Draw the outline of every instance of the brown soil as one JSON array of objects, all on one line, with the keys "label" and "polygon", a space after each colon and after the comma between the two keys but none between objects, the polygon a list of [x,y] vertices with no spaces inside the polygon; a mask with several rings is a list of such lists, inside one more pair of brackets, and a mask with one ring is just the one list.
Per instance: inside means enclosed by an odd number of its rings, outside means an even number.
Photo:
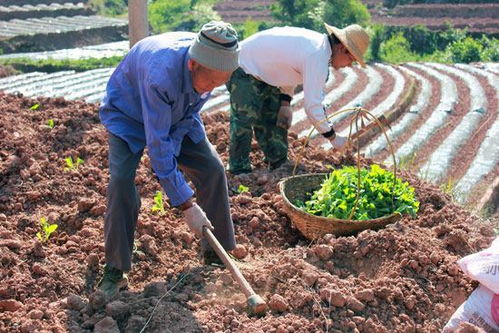
[{"label": "brown soil", "polygon": [[17,74],[18,74],[18,71],[11,66],[9,65],[6,66],[0,65],[0,78],[2,78],[10,76]]},{"label": "brown soil", "polygon": [[[316,242],[307,241],[292,226],[285,212],[277,184],[281,177],[291,174],[288,169],[267,173],[260,150],[251,155],[256,170],[250,175],[229,178],[233,217],[239,246],[234,254],[243,273],[258,293],[268,301],[271,310],[263,317],[249,316],[245,310],[245,297],[235,285],[227,271],[202,266],[198,258],[199,242],[192,237],[176,209],[168,209],[164,216],[153,215],[150,209],[155,191],[160,189],[146,156],[138,171],[137,181],[143,201],[136,235],[137,243],[129,290],[121,293],[115,301],[106,304],[99,292],[93,293],[103,262],[103,241],[102,232],[106,185],[108,180],[106,131],[99,123],[96,105],[53,99],[30,100],[18,96],[0,95],[0,304],[0,332],[138,332],[262,332],[438,332],[476,285],[464,276],[455,263],[458,258],[488,246],[494,236],[491,223],[481,221],[453,203],[435,187],[406,172],[402,174],[415,189],[422,207],[416,219],[405,218],[381,231],[365,231],[354,237],[337,237],[327,235]],[[352,156],[341,156],[315,148],[308,148],[298,172],[324,172],[329,165],[353,164]],[[225,162],[227,158],[228,114],[213,113],[204,117],[208,135]],[[42,216],[59,225],[58,230],[43,244],[37,240],[38,222]],[[65,171],[63,159],[68,156],[81,157],[86,161],[76,171]],[[291,138],[291,154],[293,158],[304,141]],[[248,186],[251,193],[237,194],[239,183]],[[55,119],[56,126],[52,129],[45,125],[47,119]],[[29,110],[36,102],[41,106],[36,110]]]}]

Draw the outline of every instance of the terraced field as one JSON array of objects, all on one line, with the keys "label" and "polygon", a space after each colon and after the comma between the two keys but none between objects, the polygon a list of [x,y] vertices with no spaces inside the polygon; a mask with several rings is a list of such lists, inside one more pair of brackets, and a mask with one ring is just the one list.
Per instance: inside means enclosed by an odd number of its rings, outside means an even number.
[{"label": "terraced field", "polygon": [[214,8],[222,17],[226,21],[234,23],[239,22],[243,22],[247,20],[262,21],[269,21],[273,20],[269,8],[271,4],[275,2],[274,0],[234,0],[232,1],[222,1],[217,3]]},{"label": "terraced field", "polygon": [[15,2],[9,1],[0,1],[0,48],[3,54],[17,52],[42,51],[89,45],[122,40],[126,39],[127,28],[128,24],[127,20],[97,16],[84,1],[56,1],[34,0],[20,0]]},{"label": "terraced field", "polygon": [[[395,156],[400,166],[417,173],[420,177],[441,185],[445,190],[453,194],[456,200],[474,209],[488,209],[492,212],[497,211],[497,178],[499,174],[499,147],[495,141],[499,132],[499,65],[494,63],[477,66],[461,64],[447,65],[428,63],[409,63],[402,66],[379,64],[369,65],[366,69],[350,68],[331,73],[331,79],[328,83],[325,98],[329,113],[357,106],[362,106],[378,117],[382,115],[387,119],[391,127],[387,133],[393,144]],[[109,68],[84,72],[32,73],[0,79],[0,89],[10,93],[18,92],[30,97],[43,96],[53,97],[62,96],[68,99],[84,99],[88,102],[98,102],[102,97],[106,83],[113,69]],[[372,128],[358,135],[362,153],[376,161],[391,164],[391,156],[386,140],[378,130]],[[299,138],[307,136],[312,128],[303,109],[303,93],[297,93],[292,101],[295,111],[291,131]],[[204,111],[229,110],[228,95],[224,87],[219,87],[205,106]],[[348,135],[351,114],[346,113],[333,118],[336,129],[341,135]],[[331,149],[329,143],[314,133],[310,145],[319,145],[326,149]],[[357,131],[353,127],[352,134]]]},{"label": "terraced field", "polygon": [[[475,33],[485,33],[491,36],[499,36],[499,4],[489,0],[478,4],[458,4],[454,3],[442,4],[426,4],[400,5],[391,9],[383,8],[382,1],[363,0],[362,2],[368,7],[372,17],[372,21],[376,23],[381,23],[390,26],[404,26],[425,25],[432,30],[443,30],[447,29],[449,22],[454,28],[466,29],[470,32]],[[276,0],[226,0],[218,3],[214,8],[221,15],[224,20],[231,22],[243,22],[249,19],[257,21],[269,21],[273,20],[270,10],[270,6]]]}]

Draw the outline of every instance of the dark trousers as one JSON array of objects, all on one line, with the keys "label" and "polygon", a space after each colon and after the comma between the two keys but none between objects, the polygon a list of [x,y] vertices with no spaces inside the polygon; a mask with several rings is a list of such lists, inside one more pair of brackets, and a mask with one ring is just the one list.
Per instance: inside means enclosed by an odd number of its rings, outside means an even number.
[{"label": "dark trousers", "polygon": [[[141,204],[139,195],[135,185],[136,170],[142,156],[143,150],[136,154],[130,151],[128,144],[119,137],[109,133],[109,159],[110,179],[107,191],[107,207],[104,231],[106,264],[124,271],[130,271],[135,231]],[[230,213],[227,182],[223,165],[216,151],[206,138],[196,145],[189,137],[185,136],[181,148],[180,154],[177,158],[177,163],[182,172],[194,183],[197,203],[204,211],[215,228],[213,233],[226,250],[232,250],[235,246],[234,228]],[[203,247],[207,248],[208,244],[204,239],[201,243]]]}]

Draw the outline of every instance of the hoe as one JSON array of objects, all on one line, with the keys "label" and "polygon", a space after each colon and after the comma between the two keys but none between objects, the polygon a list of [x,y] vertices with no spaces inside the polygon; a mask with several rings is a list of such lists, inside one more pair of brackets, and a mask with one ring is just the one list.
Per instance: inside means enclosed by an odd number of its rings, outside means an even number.
[{"label": "hoe", "polygon": [[257,294],[254,291],[239,270],[210,230],[206,227],[203,228],[203,233],[209,243],[214,250],[225,265],[230,271],[234,280],[235,280],[247,298],[247,304],[249,312],[256,315],[263,315],[267,310],[267,305],[265,301]]}]

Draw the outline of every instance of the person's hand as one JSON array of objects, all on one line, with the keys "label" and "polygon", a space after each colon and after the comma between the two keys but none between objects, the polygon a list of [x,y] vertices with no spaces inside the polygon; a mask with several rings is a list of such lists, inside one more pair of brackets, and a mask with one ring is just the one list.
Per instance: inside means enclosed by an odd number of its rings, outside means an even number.
[{"label": "person's hand", "polygon": [[194,202],[191,207],[183,211],[187,224],[189,228],[198,238],[202,238],[202,233],[204,225],[205,226],[212,230],[214,229],[211,223],[206,216],[205,212]]},{"label": "person's hand", "polygon": [[337,135],[333,137],[335,138],[330,139],[330,142],[334,149],[339,150],[337,151],[342,151],[346,149],[348,145],[347,138]]},{"label": "person's hand", "polygon": [[286,129],[286,130],[290,128],[292,123],[292,110],[290,105],[281,105],[277,117],[277,121],[276,125],[279,127]]}]

